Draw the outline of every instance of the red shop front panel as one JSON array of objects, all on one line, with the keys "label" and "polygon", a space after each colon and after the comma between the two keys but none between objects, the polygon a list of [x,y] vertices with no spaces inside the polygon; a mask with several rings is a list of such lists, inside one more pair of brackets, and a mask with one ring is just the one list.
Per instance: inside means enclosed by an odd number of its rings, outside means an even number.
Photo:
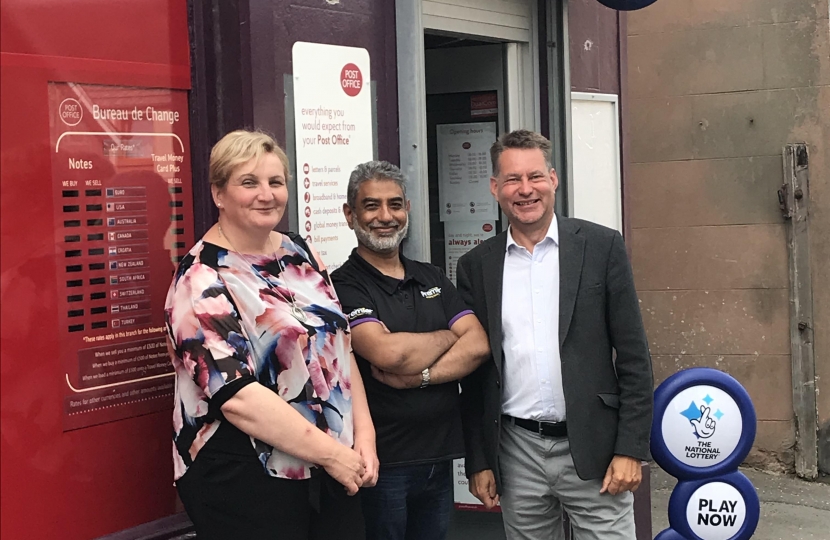
[{"label": "red shop front panel", "polygon": [[127,3],[3,0],[0,63],[2,142],[2,385],[0,417],[2,421],[2,538],[57,538],[69,540],[93,538],[166,516],[178,511],[172,477],[170,438],[173,384],[164,331],[164,300],[175,265],[193,242],[192,189],[188,113],[189,72],[186,3],[172,0],[146,0]]}]

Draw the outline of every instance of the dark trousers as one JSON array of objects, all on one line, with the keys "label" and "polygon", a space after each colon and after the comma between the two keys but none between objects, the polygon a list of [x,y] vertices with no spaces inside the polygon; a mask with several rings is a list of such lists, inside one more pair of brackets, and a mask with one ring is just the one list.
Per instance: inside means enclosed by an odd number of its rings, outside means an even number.
[{"label": "dark trousers", "polygon": [[381,466],[377,486],[360,490],[366,525],[366,540],[444,540],[447,534],[453,501],[452,480],[452,461],[443,461],[435,464],[385,467]]},{"label": "dark trousers", "polygon": [[349,497],[342,486],[322,471],[310,480],[292,480],[272,477],[266,474],[258,460],[239,462],[199,455],[187,472],[177,483],[179,495],[194,526],[199,540],[328,540],[335,539],[364,540],[365,534],[359,496]]}]

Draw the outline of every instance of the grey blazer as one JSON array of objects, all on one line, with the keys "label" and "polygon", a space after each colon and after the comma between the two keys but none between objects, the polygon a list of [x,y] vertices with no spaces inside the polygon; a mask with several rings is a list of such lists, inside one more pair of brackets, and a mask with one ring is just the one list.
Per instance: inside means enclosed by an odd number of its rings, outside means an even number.
[{"label": "grey blazer", "polygon": [[[560,299],[558,328],[563,386],[566,404],[569,445],[577,473],[584,480],[602,478],[614,454],[648,460],[653,401],[653,381],[651,361],[630,265],[622,237],[617,231],[590,222],[557,216],[559,229]],[[493,469],[500,493],[501,485],[498,456],[501,415],[501,384],[504,367],[502,347],[502,281],[507,234],[503,231],[460,258],[457,269],[458,290],[487,331],[492,352],[491,358],[462,381],[462,413],[466,447],[466,472],[468,476],[483,469]]]}]

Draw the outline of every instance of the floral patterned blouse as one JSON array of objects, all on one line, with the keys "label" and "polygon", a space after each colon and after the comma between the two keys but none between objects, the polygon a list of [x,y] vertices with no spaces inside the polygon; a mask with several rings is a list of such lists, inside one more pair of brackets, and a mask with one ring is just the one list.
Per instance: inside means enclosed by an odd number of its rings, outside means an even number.
[{"label": "floral patterned blouse", "polygon": [[[165,307],[170,356],[176,372],[176,405],[173,417],[174,479],[179,480],[222,423],[219,407],[247,384],[259,383],[273,391],[319,428],[346,446],[353,446],[353,428],[350,387],[350,338],[348,324],[326,270],[315,253],[308,253],[283,234],[283,241],[275,255],[243,255],[202,240],[198,242],[180,264],[169,290]],[[265,471],[271,476],[293,479],[308,479],[314,465],[280,451],[251,436],[250,442]],[[306,322],[292,315],[290,299],[305,313]],[[311,257],[315,258],[319,271],[310,264]]]}]

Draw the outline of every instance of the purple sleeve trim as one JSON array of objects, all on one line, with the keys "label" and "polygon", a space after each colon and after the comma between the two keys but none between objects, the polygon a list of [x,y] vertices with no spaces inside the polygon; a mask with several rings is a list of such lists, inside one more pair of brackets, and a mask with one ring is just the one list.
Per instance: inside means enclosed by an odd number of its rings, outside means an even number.
[{"label": "purple sleeve trim", "polygon": [[381,321],[375,318],[363,318],[355,321],[350,321],[349,325],[351,329],[361,324],[368,322],[375,322],[381,324],[382,324]]},{"label": "purple sleeve trim", "polygon": [[451,328],[455,323],[458,320],[464,316],[473,314],[475,313],[471,310],[465,310],[459,313],[449,321],[448,327]]}]

